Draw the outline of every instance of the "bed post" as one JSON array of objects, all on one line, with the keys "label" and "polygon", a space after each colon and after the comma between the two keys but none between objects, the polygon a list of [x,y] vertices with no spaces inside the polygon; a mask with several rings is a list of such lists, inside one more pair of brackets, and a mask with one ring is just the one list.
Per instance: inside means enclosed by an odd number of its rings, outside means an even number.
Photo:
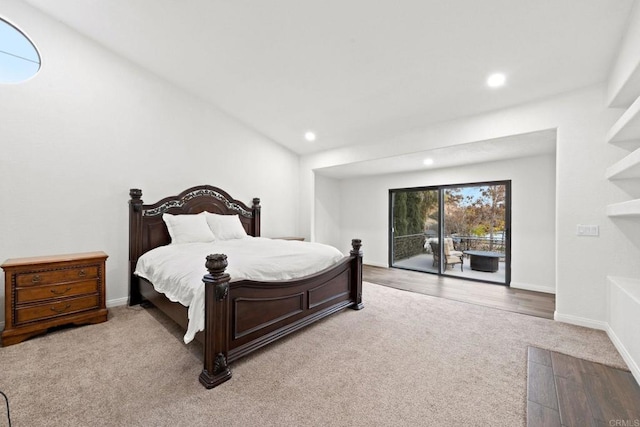
[{"label": "bed post", "polygon": [[142,232],[141,228],[142,224],[142,189],[130,189],[129,193],[131,198],[129,202],[129,303],[130,306],[139,304],[143,301],[140,292],[138,279],[134,274],[138,257],[140,256],[142,241],[141,236]]},{"label": "bed post", "polygon": [[352,249],[349,254],[353,257],[352,262],[352,274],[351,281],[356,285],[352,287],[352,293],[351,297],[354,302],[350,307],[355,310],[359,310],[365,307],[362,302],[362,276],[363,254],[361,250],[362,243],[360,239],[352,239]]},{"label": "bed post", "polygon": [[260,212],[261,214],[260,198],[254,198],[252,206],[252,221],[253,237],[260,237]]},{"label": "bed post", "polygon": [[205,290],[205,318],[204,367],[199,377],[200,382],[208,389],[212,388],[230,379],[232,375],[227,362],[229,339],[229,300],[228,296],[230,275],[224,272],[228,264],[226,255],[220,254],[206,256],[206,267],[209,272],[203,279]]}]

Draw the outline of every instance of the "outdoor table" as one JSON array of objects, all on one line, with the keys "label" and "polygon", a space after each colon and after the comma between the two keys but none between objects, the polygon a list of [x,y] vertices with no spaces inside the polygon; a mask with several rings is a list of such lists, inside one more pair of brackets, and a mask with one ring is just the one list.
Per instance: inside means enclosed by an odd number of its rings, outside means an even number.
[{"label": "outdoor table", "polygon": [[470,257],[470,265],[472,270],[482,271],[487,272],[497,272],[499,268],[499,259],[505,255],[497,252],[485,251],[478,251],[472,250],[470,251],[464,251],[464,253]]}]

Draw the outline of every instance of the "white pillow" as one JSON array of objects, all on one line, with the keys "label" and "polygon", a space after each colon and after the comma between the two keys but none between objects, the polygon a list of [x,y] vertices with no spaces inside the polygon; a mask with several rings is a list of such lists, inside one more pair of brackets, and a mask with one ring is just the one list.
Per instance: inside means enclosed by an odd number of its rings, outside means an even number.
[{"label": "white pillow", "polygon": [[222,240],[238,239],[246,237],[248,236],[240,220],[238,215],[222,215],[205,212],[206,221],[208,224],[211,231],[215,237],[215,239]]},{"label": "white pillow", "polygon": [[165,213],[162,218],[167,226],[173,244],[183,243],[206,242],[211,242],[215,240],[213,233],[209,227],[205,217],[201,215],[174,215]]}]

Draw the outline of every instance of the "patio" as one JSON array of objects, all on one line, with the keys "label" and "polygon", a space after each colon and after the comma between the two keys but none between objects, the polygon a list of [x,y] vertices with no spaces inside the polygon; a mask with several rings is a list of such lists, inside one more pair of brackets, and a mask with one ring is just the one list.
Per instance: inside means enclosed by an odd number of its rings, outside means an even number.
[{"label": "patio", "polygon": [[[500,260],[498,271],[494,273],[471,270],[469,258],[465,256],[463,261],[464,271],[460,271],[460,266],[458,265],[448,267],[444,273],[449,276],[478,280],[496,282],[501,284],[505,284],[505,263],[503,259]],[[437,267],[433,267],[433,255],[429,253],[423,253],[412,257],[396,261],[393,266],[412,270],[437,273]]]}]

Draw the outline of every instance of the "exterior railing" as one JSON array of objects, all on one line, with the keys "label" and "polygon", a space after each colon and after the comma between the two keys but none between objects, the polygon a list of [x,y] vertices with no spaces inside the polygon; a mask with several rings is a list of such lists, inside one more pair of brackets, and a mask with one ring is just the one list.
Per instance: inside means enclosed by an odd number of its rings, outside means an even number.
[{"label": "exterior railing", "polygon": [[[421,233],[417,234],[409,234],[405,236],[394,236],[393,243],[393,254],[394,261],[408,258],[425,253],[431,253],[431,248],[425,244],[428,238],[426,234]],[[470,236],[448,236],[446,237],[452,239],[454,248],[459,251],[488,251],[506,253],[506,246],[504,238],[500,237],[495,237],[492,239],[488,237]],[[430,237],[436,241],[437,238]]]},{"label": "exterior railing", "polygon": [[[431,253],[430,245],[424,245],[428,238],[424,233],[399,236],[394,236],[393,247],[394,261],[410,258],[414,256],[426,253]],[[446,236],[453,240],[455,249],[461,251],[474,250],[489,251],[505,253],[506,249],[506,244],[504,238],[495,236],[492,240],[488,237],[468,236]],[[437,241],[437,238],[430,238]]]},{"label": "exterior railing", "polygon": [[495,237],[492,239],[488,237],[468,236],[455,236],[452,237],[456,250],[464,251],[471,250],[492,251],[494,252],[505,253],[506,249],[506,243],[503,237]]}]

